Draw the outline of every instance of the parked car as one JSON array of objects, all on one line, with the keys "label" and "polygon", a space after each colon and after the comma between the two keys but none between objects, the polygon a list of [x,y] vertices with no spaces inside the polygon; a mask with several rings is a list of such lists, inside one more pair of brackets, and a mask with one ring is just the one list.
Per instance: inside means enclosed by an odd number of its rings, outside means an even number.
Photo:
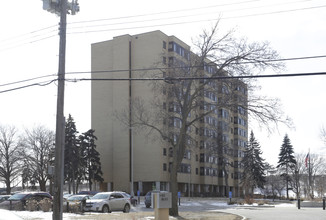
[{"label": "parked car", "polygon": [[64,201],[66,201],[68,197],[72,196],[74,194],[67,193],[63,193],[63,197]]},{"label": "parked car", "polygon": [[64,209],[67,210],[67,211],[72,209],[73,206],[78,207],[78,211],[83,211],[84,208],[86,204],[86,200],[91,198],[91,196],[87,195],[81,195],[75,194],[77,195],[72,195],[65,199],[65,201],[63,203]]},{"label": "parked car", "polygon": [[131,207],[130,198],[127,193],[123,192],[116,191],[114,192],[106,192],[98,193],[86,201],[86,205],[84,209],[86,211],[93,211],[102,212],[106,213],[114,211],[122,211],[126,213],[128,213],[129,212]]},{"label": "parked car", "polygon": [[100,192],[97,191],[81,191],[76,194],[81,195],[88,195],[93,196],[97,194],[98,193]]},{"label": "parked car", "polygon": [[129,199],[131,204],[131,205],[136,206],[138,202],[138,201],[135,197],[130,195],[131,194],[125,193]]},{"label": "parked car", "polygon": [[0,204],[0,208],[9,209],[24,209],[26,205],[26,201],[30,199],[34,199],[35,200],[40,201],[47,198],[48,199],[52,200],[52,196],[49,193],[45,192],[19,192],[21,193],[17,193],[9,197],[8,200],[4,201],[1,203]]},{"label": "parked car", "polygon": [[2,203],[4,201],[8,200],[8,198],[12,195],[0,195],[0,203]]},{"label": "parked car", "polygon": [[76,194],[78,195],[72,195],[67,198],[67,202],[69,202],[69,204],[83,203],[84,205],[86,204],[86,200],[91,198],[91,196],[87,195],[80,195]]}]

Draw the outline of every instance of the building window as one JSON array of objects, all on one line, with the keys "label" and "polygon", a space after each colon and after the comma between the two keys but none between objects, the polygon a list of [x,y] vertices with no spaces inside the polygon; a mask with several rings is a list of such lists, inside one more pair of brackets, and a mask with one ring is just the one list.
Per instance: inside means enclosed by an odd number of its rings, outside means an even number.
[{"label": "building window", "polygon": [[167,164],[165,163],[163,163],[163,171],[167,171]]},{"label": "building window", "polygon": [[198,175],[198,168],[196,168],[196,175]]},{"label": "building window", "polygon": [[198,154],[196,154],[196,161],[198,161]]},{"label": "building window", "polygon": [[167,42],[163,41],[163,48],[166,49],[166,43]]},{"label": "building window", "polygon": [[166,156],[167,154],[167,149],[165,148],[163,148],[163,155]]},{"label": "building window", "polygon": [[204,167],[200,167],[200,175],[203,176],[204,176]]},{"label": "building window", "polygon": [[163,57],[163,64],[166,64],[166,57]]},{"label": "building window", "polygon": [[172,157],[173,155],[173,150],[171,146],[169,149],[169,156]]},{"label": "building window", "polygon": [[204,161],[204,157],[205,157],[203,153],[201,153],[200,156],[200,162],[202,163],[206,161]]}]

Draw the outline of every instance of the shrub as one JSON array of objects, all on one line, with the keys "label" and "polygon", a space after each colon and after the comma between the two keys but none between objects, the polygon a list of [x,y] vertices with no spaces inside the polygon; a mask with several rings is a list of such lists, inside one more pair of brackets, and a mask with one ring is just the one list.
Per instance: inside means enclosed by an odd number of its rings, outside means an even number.
[{"label": "shrub", "polygon": [[47,212],[49,212],[51,210],[52,206],[52,201],[50,199],[46,198],[42,199],[39,203],[39,207],[42,211]]},{"label": "shrub", "polygon": [[39,206],[38,208],[38,201],[34,199],[29,199],[27,200],[26,201],[26,205],[25,209],[28,211],[34,211],[38,210]]},{"label": "shrub", "polygon": [[244,201],[245,205],[246,204],[252,205],[254,203],[254,199],[250,196],[245,196]]}]

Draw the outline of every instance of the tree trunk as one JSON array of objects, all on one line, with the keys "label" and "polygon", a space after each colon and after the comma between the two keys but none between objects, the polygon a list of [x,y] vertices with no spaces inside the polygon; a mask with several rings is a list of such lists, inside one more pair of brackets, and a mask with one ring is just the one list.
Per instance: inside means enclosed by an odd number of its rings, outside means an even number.
[{"label": "tree trunk", "polygon": [[226,166],[224,163],[223,169],[225,176],[225,195],[223,195],[228,197],[230,190],[228,182],[228,178],[229,176],[227,171],[226,170]]},{"label": "tree trunk", "polygon": [[46,192],[46,181],[40,180],[39,181],[40,191]]},{"label": "tree trunk", "polygon": [[70,180],[66,181],[68,182],[68,189],[70,195],[71,193],[71,181]]},{"label": "tree trunk", "polygon": [[11,193],[10,181],[6,181],[6,191],[7,195],[10,195]]},{"label": "tree trunk", "polygon": [[73,194],[77,194],[76,190],[75,181],[75,174],[73,170],[72,177],[72,182]]},{"label": "tree trunk", "polygon": [[169,215],[174,216],[179,216],[178,213],[178,190],[177,173],[177,164],[174,162],[173,161],[170,176],[170,183],[172,198],[172,208],[169,209]]}]

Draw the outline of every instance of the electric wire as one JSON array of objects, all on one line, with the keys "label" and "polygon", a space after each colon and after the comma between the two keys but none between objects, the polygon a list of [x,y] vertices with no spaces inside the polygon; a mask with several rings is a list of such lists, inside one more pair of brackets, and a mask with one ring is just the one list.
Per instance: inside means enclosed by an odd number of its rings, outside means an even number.
[{"label": "electric wire", "polygon": [[175,25],[188,24],[205,22],[209,22],[221,20],[232,19],[250,17],[266,15],[278,14],[283,13],[300,11],[305,10],[317,9],[326,7],[326,5],[319,5],[321,6],[316,6],[303,8],[286,10],[277,11],[262,13],[251,14],[234,16],[225,17],[221,18],[209,19],[194,20],[188,21],[182,21],[170,23],[155,24],[139,26],[129,27],[120,28],[116,28],[97,30],[91,30],[77,31],[67,32],[67,34],[75,34],[96,33],[102,32],[117,31],[135,29],[152,28],[156,27],[171,26]]},{"label": "electric wire", "polygon": [[[196,17],[197,16],[208,15],[212,14],[217,15],[215,14],[221,13],[248,10],[256,9],[261,8],[269,8],[273,6],[278,6],[295,3],[302,2],[302,0],[298,1],[290,2],[285,2],[280,4],[262,5],[263,6],[250,7],[237,9],[218,11],[220,12],[210,12],[212,13],[205,12],[197,14],[191,14],[179,16],[170,17],[162,18],[163,17],[155,18],[150,18],[146,20],[128,21],[124,21],[113,23],[106,24],[92,25],[83,26],[69,27],[70,30],[74,29],[87,28],[93,28],[107,26],[117,25],[121,25],[137,23],[141,23],[150,21],[151,22],[155,21],[168,20],[180,18]],[[99,20],[89,20],[91,21],[75,22],[70,23],[70,24],[81,23],[85,23],[89,22],[98,21]],[[100,21],[105,20],[103,21],[110,20],[117,20],[120,18],[110,18],[106,19],[101,19]],[[147,15],[145,14],[144,15],[134,16],[120,17],[123,18],[127,18],[145,16]],[[161,12],[163,13],[158,13],[148,14],[148,15],[152,15],[168,13],[169,12]],[[206,7],[202,7],[205,8],[209,8],[216,7],[218,6],[210,6]],[[194,9],[188,9],[191,10],[197,10],[202,8],[196,8]],[[185,10],[177,10],[176,12],[183,11],[187,11],[187,9]],[[174,12],[176,11],[170,11],[170,12]]]},{"label": "electric wire", "polygon": [[[80,79],[74,78],[72,79],[66,78],[65,81],[68,82],[89,81],[164,81],[168,83],[170,83],[174,81],[189,80],[223,80],[242,79],[265,78],[274,78],[295,77],[299,77],[310,76],[308,77],[317,76],[326,76],[326,72],[311,72],[309,73],[300,73],[278,74],[274,74],[254,75],[250,75],[228,76],[214,76],[186,77],[169,77],[147,78],[78,78]],[[35,86],[45,86],[50,84],[58,80],[59,79],[53,79],[55,80],[48,81],[45,83],[35,83],[9,89],[0,91],[0,93],[10,92],[13,91],[30,87]]]},{"label": "electric wire", "polygon": [[[250,3],[258,0],[253,0],[251,1],[247,1],[225,4],[209,6],[198,8],[194,8],[177,10],[146,14],[113,18],[101,19],[85,21],[73,22],[67,24],[76,24],[93,22],[97,22],[105,20],[116,20],[126,18],[142,17],[147,16],[174,13],[183,11],[189,11],[209,8],[221,6],[226,6],[235,4],[239,4]],[[153,25],[146,25],[134,27],[117,28],[113,29],[99,30],[87,30],[79,32],[70,32],[66,34],[94,33],[108,31],[112,31],[133,29],[148,28],[153,27],[164,26],[177,25],[191,23],[195,23],[209,21],[214,21],[219,20],[217,19],[207,19],[203,20],[198,20],[183,22],[178,22],[161,24]],[[326,5],[320,5],[322,6],[317,6],[305,8],[294,9],[279,11],[243,15],[220,18],[219,19],[231,19],[264,15],[279,13],[291,12],[295,11],[313,9],[326,7]],[[191,15],[181,16],[169,18],[160,18],[141,21],[133,21],[121,23],[121,22],[117,23],[100,25],[86,26],[86,27],[91,28],[102,26],[106,26],[122,24],[145,22],[150,21],[161,20],[165,20],[192,16],[198,16],[196,15]],[[49,36],[43,37],[35,40],[31,40],[25,43],[20,44],[12,46],[8,46],[4,49],[0,49],[2,51],[22,46],[27,44],[34,43],[51,38],[58,35],[51,35]],[[303,1],[294,1],[290,2],[287,2],[279,4],[268,5],[246,8],[231,10],[225,10],[228,11],[234,11],[251,9],[264,7],[277,6],[285,4],[290,4],[297,3]],[[47,30],[57,26],[54,25],[37,30],[29,32],[28,34],[32,34]],[[15,37],[11,37],[13,38],[3,40],[2,42],[20,37],[25,36],[25,34]],[[81,27],[68,27],[68,29],[72,29],[85,28],[85,25]],[[42,34],[38,34],[40,35],[29,37],[31,38],[35,38],[40,36]],[[54,30],[45,34],[49,34],[52,32],[58,30]],[[15,42],[11,43],[15,45]],[[23,40],[28,40],[27,38]]]},{"label": "electric wire", "polygon": [[[84,74],[109,73],[113,73],[130,71],[134,72],[145,71],[161,70],[165,70],[183,68],[199,68],[203,66],[192,66],[190,67],[156,67],[158,68],[152,67],[146,68],[134,69],[128,70],[130,69],[110,70],[89,71],[82,71],[68,72],[64,73],[67,75]],[[315,59],[326,58],[326,55],[319,55],[315,56],[306,56],[304,57],[286,58],[263,61],[266,62],[278,62],[289,61],[302,60]],[[31,81],[38,79],[57,76],[56,74],[50,74],[48,75],[40,76],[23,80],[8,83],[2,84],[0,84],[0,87],[2,87]],[[238,64],[247,64],[252,63],[254,62],[241,62]]]},{"label": "electric wire", "polygon": [[215,5],[201,7],[184,9],[177,10],[167,11],[152,13],[142,14],[127,16],[118,17],[112,18],[108,18],[91,20],[81,21],[71,22],[68,24],[73,24],[88,23],[95,22],[112,20],[116,20],[130,18],[143,17],[155,15],[167,14],[181,12],[198,10],[210,8],[225,6],[233,5],[237,4],[241,4],[245,3],[256,2],[260,0],[248,0],[250,1],[246,1],[240,2],[230,3]]},{"label": "electric wire", "polygon": [[22,86],[9,89],[3,90],[0,91],[0,93],[4,93],[13,91],[23,89],[34,86],[45,86],[50,85],[50,84],[55,82],[56,81],[58,80],[56,79],[54,79],[54,80],[42,82],[30,84]]},{"label": "electric wire", "polygon": [[19,38],[24,37],[27,35],[34,34],[42,31],[47,30],[54,27],[57,27],[57,25],[53,25],[39,29],[23,34],[18,35],[5,39],[1,39],[1,43],[5,43],[7,41],[11,41],[11,40]]},{"label": "electric wire", "polygon": [[51,75],[47,75],[41,76],[36,77],[23,80],[13,82],[4,84],[0,84],[0,87],[12,85],[25,82],[32,81],[37,79],[46,78],[52,76],[57,76],[52,74]]},{"label": "electric wire", "polygon": [[214,76],[208,77],[204,76],[198,77],[172,77],[150,78],[90,78],[70,79],[66,79],[66,81],[75,81],[73,82],[80,81],[171,81],[192,80],[208,80],[235,79],[242,79],[263,78],[273,78],[290,77],[311,76],[321,76],[326,75],[326,72],[313,72],[309,73],[299,73],[281,74],[277,74],[255,75],[250,75],[228,76]]},{"label": "electric wire", "polygon": [[[67,72],[66,71],[66,75],[79,74],[88,74],[93,73],[91,74],[102,73],[110,73],[114,72],[114,73],[130,71],[135,72],[143,71],[162,70],[169,70],[185,68],[199,68],[203,66],[185,66],[179,67],[175,66],[177,67],[151,67],[147,68],[129,69],[106,70],[90,71]],[[326,55],[319,55],[317,56],[310,56],[291,58],[285,58],[269,60],[263,60],[260,62],[277,62],[290,61],[310,59],[315,59],[326,58]],[[246,61],[242,62],[238,62],[237,64],[249,64],[256,63],[259,61]],[[213,66],[216,64],[209,64],[206,66]]]}]

